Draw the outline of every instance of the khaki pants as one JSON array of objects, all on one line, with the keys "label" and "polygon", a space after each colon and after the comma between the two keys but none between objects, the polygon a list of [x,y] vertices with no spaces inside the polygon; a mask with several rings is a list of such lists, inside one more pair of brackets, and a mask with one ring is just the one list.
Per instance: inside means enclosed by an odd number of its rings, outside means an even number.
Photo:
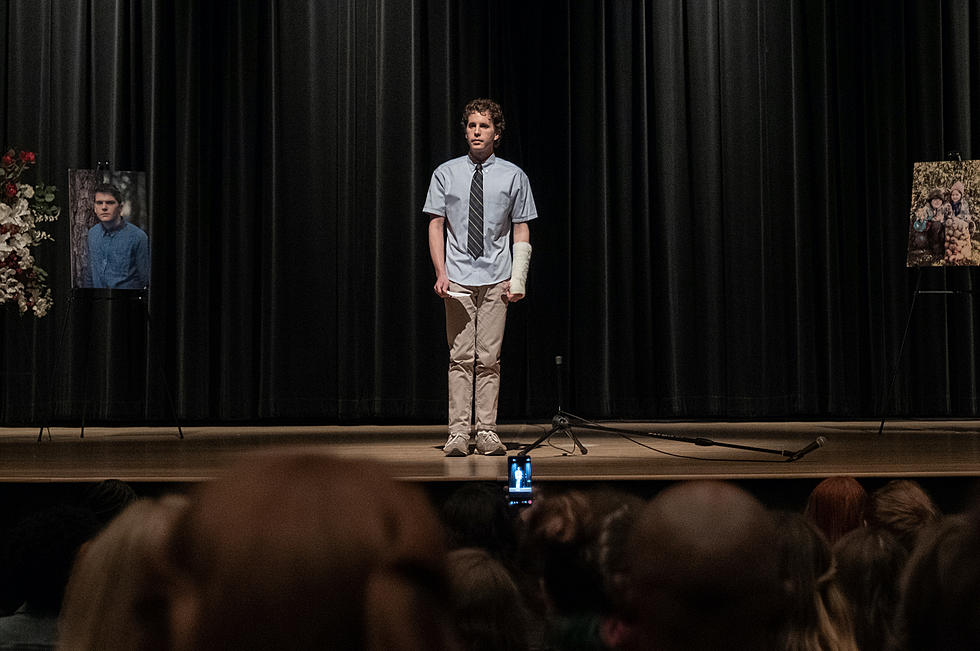
[{"label": "khaki pants", "polygon": [[450,353],[448,376],[449,410],[449,434],[470,434],[471,408],[475,373],[475,390],[476,430],[495,431],[500,377],[500,355],[506,320],[507,303],[504,288],[506,280],[495,285],[481,286],[464,286],[450,282],[450,291],[470,293],[467,297],[445,299],[447,341]]}]

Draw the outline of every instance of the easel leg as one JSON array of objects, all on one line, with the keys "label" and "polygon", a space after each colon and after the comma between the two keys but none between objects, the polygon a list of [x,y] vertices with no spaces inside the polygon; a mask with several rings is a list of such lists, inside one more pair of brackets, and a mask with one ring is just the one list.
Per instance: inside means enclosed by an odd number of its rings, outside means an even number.
[{"label": "easel leg", "polygon": [[916,283],[911,304],[910,304],[906,323],[903,335],[897,355],[895,360],[893,374],[886,392],[884,389],[879,399],[879,403],[882,417],[880,423],[878,432],[879,436],[883,431],[886,419],[885,401],[887,397],[893,395],[894,388],[900,371],[900,364],[909,332],[916,301],[919,293],[919,289],[922,275],[921,268],[917,268],[917,272]]},{"label": "easel leg", "polygon": [[[82,407],[82,413],[80,427],[80,438],[84,439],[85,424],[87,416],[88,400],[88,392],[89,382],[83,380]],[[92,308],[92,303],[88,303],[89,310],[88,314],[88,318],[84,320],[85,324],[85,341],[88,342],[92,340],[92,323],[93,319]],[[82,366],[81,366],[84,376],[89,376],[89,369],[88,365],[89,357],[89,346],[85,345],[83,349]],[[105,391],[105,381],[103,376],[100,383]]]},{"label": "easel leg", "polygon": [[152,340],[152,328],[148,302],[145,298],[141,298],[144,308],[144,313],[148,334],[147,344],[150,356],[154,357],[155,365],[159,372],[161,380],[163,384],[173,419],[177,429],[178,437],[181,441],[184,437],[175,406],[175,402],[163,367],[162,361],[156,358],[150,348]]},{"label": "easel leg", "polygon": [[74,298],[73,292],[69,297],[65,317],[63,321],[58,347],[48,373],[46,380],[45,388],[48,394],[48,399],[47,403],[48,411],[48,418],[43,420],[39,429],[38,442],[42,441],[45,428],[48,428],[48,439],[52,440],[50,428],[47,424],[52,417],[54,392],[53,385],[53,378],[59,364],[60,358],[63,353],[65,338],[70,320]]}]

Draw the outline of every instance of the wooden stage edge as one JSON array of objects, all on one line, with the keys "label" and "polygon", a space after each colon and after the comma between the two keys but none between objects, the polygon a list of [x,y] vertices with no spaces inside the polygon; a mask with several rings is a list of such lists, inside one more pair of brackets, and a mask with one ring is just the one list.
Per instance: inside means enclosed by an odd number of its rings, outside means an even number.
[{"label": "wooden stage edge", "polygon": [[[641,481],[701,478],[730,479],[801,479],[846,474],[858,477],[980,477],[980,420],[888,420],[883,433],[878,435],[878,421],[764,422],[603,422],[608,426],[630,431],[629,437],[575,428],[589,454],[571,453],[571,440],[559,434],[531,453],[535,481]],[[258,426],[184,427],[184,440],[178,440],[176,427],[89,427],[81,439],[78,428],[54,427],[38,442],[38,428],[0,428],[0,482],[87,482],[110,478],[134,482],[195,482],[210,479],[244,454],[296,448],[348,458],[367,459],[384,463],[397,478],[412,482],[503,481],[506,461],[501,457],[445,458],[440,450],[445,438],[445,426]],[[501,425],[500,434],[512,455],[550,429],[550,422]],[[827,444],[790,463],[786,456],[720,446],[702,446],[669,437],[704,438],[720,443],[790,452],[800,450],[821,436]]]}]

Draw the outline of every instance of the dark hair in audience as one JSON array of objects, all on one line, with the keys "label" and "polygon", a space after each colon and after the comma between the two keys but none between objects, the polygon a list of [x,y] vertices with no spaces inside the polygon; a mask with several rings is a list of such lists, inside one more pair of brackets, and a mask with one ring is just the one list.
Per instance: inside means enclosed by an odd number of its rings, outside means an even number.
[{"label": "dark hair in audience", "polygon": [[821,530],[831,545],[835,544],[844,534],[865,524],[866,514],[868,506],[868,494],[857,480],[849,476],[838,476],[824,479],[810,493],[804,513],[807,518]]},{"label": "dark hair in audience", "polygon": [[840,586],[851,605],[855,628],[855,639],[861,651],[889,651],[896,648],[900,638],[895,617],[901,598],[901,578],[908,556],[906,549],[889,533],[880,529],[868,527],[860,527],[844,535],[834,547]]},{"label": "dark hair in audience", "polygon": [[197,489],[191,505],[176,525],[165,568],[170,584],[171,634],[176,649],[432,649],[453,648],[445,579],[445,551],[442,531],[428,502],[416,487],[395,482],[381,465],[335,458],[319,453],[287,452],[254,456],[237,465],[225,476]]},{"label": "dark hair in audience", "polygon": [[710,480],[678,483],[659,493],[639,514],[629,546],[629,586],[622,616],[627,631],[622,642],[623,648],[692,651],[730,648],[762,650],[779,648],[776,633],[783,617],[782,606],[783,597],[777,569],[776,529],[770,513],[752,496],[734,485]]},{"label": "dark hair in audience", "polygon": [[70,506],[61,505],[46,508],[26,517],[8,533],[8,561],[10,565],[10,575],[16,595],[32,610],[43,613],[55,614],[59,612],[71,568],[79,548],[97,532],[99,524],[93,514],[87,510]]},{"label": "dark hair in audience", "polygon": [[777,512],[775,516],[778,533],[777,541],[780,552],[780,574],[785,590],[787,616],[784,622],[783,648],[789,651],[816,651],[831,649],[836,651],[857,650],[848,604],[838,584],[832,551],[823,534],[802,515],[794,512]]},{"label": "dark hair in audience", "polygon": [[631,526],[643,505],[641,498],[619,491],[602,488],[590,491],[573,490],[541,496],[525,511],[522,535],[522,565],[542,578],[549,602],[560,614],[609,613],[612,599],[623,584],[625,546]]},{"label": "dark hair in audience", "polygon": [[461,642],[468,651],[520,651],[529,647],[528,628],[528,613],[517,585],[505,567],[485,550],[476,548],[462,548],[450,552],[448,559],[448,573],[451,596]]},{"label": "dark hair in audience", "polygon": [[513,553],[515,545],[514,525],[505,500],[505,496],[499,485],[481,482],[466,483],[454,491],[441,506],[440,513],[441,519],[447,530],[448,546],[452,549],[468,547],[480,547],[488,551],[499,559],[507,557]]},{"label": "dark hair in audience", "polygon": [[136,491],[128,484],[117,479],[107,479],[91,485],[85,490],[78,505],[91,511],[98,519],[102,526],[106,525],[137,499]]},{"label": "dark hair in audience", "polygon": [[903,582],[903,597],[900,620],[905,626],[905,649],[912,651],[939,649],[946,651],[980,648],[980,572],[980,521],[975,514],[946,517],[941,524],[924,531],[915,552],[909,560]]},{"label": "dark hair in audience", "polygon": [[911,480],[893,480],[872,493],[869,524],[887,530],[910,552],[914,549],[919,532],[924,528],[938,522],[941,516],[940,511],[918,482]]}]

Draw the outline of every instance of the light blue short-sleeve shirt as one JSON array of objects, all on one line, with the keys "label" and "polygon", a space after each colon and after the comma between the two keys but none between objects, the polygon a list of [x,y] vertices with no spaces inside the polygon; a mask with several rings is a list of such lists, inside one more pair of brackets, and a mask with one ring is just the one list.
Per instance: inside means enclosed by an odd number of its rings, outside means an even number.
[{"label": "light blue short-sleeve shirt", "polygon": [[492,154],[483,164],[484,230],[484,253],[475,260],[467,251],[469,201],[470,187],[476,164],[467,154],[440,165],[433,173],[423,209],[424,213],[446,218],[447,229],[446,250],[446,270],[449,281],[468,286],[491,285],[510,278],[512,269],[512,257],[510,243],[511,224],[531,221],[538,216],[527,176],[520,168]]}]

